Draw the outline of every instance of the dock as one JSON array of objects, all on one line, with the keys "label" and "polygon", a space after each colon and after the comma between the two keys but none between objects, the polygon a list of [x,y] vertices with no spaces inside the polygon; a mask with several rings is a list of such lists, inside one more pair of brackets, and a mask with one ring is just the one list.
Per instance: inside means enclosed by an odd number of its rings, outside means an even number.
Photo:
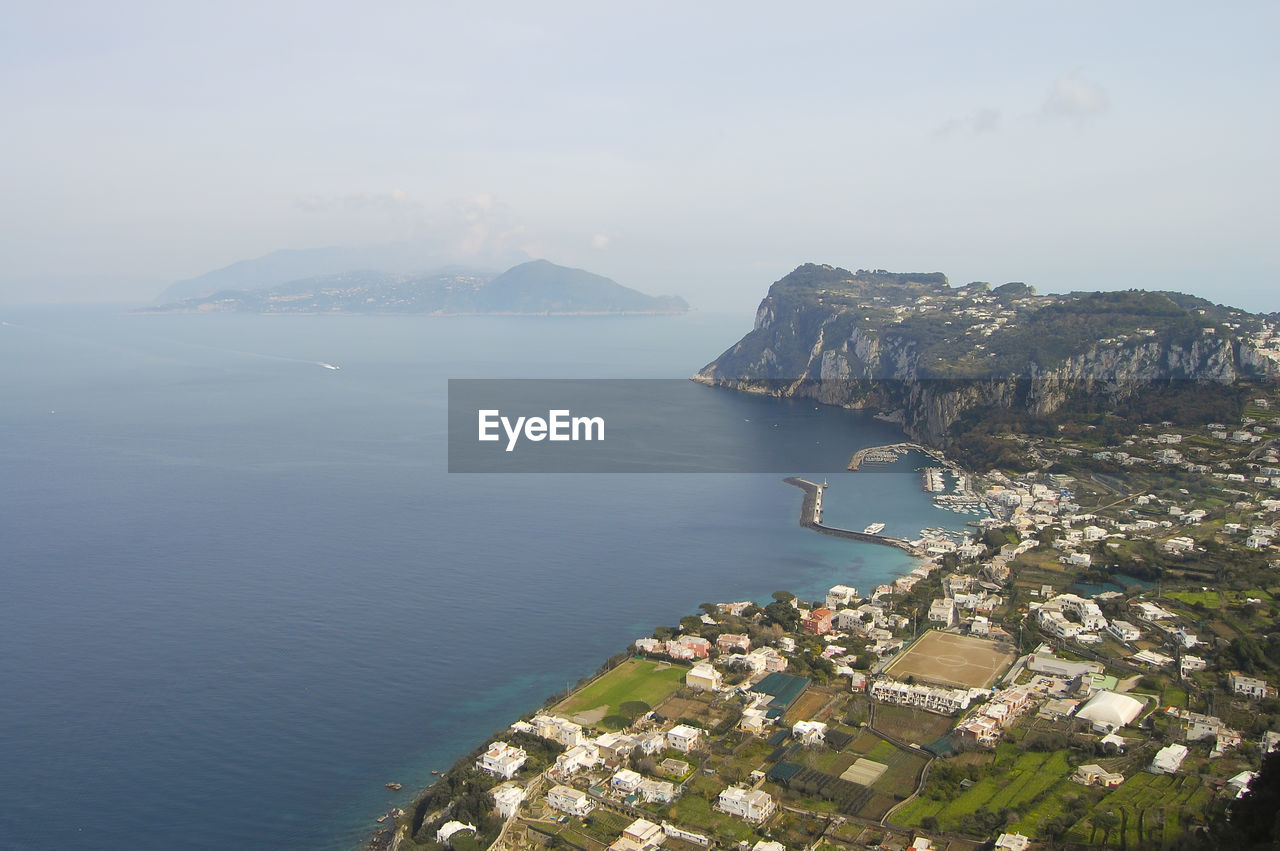
[{"label": "dock", "polygon": [[789,477],[782,480],[786,483],[804,491],[799,522],[802,527],[835,537],[862,542],[891,546],[917,555],[916,550],[908,540],[888,536],[844,529],[827,525],[821,521],[821,507],[822,493],[826,486],[796,477]]},{"label": "dock", "polygon": [[855,451],[847,467],[848,471],[856,471],[865,465],[879,465],[891,463],[897,460],[899,456],[914,450],[942,464],[943,456],[935,449],[915,443],[907,442],[893,444],[868,447]]}]

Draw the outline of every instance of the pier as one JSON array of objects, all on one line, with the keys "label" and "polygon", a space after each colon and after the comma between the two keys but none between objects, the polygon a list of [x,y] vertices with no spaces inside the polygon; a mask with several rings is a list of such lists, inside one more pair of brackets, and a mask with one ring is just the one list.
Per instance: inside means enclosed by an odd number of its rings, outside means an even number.
[{"label": "pier", "polygon": [[894,444],[866,447],[855,452],[846,468],[850,471],[857,471],[865,464],[885,464],[894,462],[901,455],[913,450],[943,464],[943,457],[937,450],[911,442],[902,442]]},{"label": "pier", "polygon": [[903,539],[828,526],[821,521],[821,507],[822,493],[826,486],[796,477],[789,477],[782,480],[787,484],[800,488],[804,493],[799,521],[801,526],[825,534],[850,540],[892,546],[914,554],[918,554],[910,542]]}]

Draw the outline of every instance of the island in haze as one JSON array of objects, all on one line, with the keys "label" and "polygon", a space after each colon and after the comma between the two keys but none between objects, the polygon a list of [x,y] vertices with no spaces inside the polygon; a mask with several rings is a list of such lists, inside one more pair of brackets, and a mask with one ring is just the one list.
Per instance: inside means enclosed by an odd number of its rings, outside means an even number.
[{"label": "island in haze", "polygon": [[150,313],[420,313],[443,315],[490,314],[536,315],[619,314],[673,315],[687,312],[688,304],[678,296],[651,296],[588,271],[558,265],[545,260],[532,260],[515,266],[498,275],[457,267],[430,273],[408,273],[362,270],[312,276],[256,288],[225,289],[175,300],[138,311]]},{"label": "island in haze", "polygon": [[[930,451],[921,483],[939,507],[980,517],[961,541],[927,530],[908,544],[921,560],[907,575],[873,589],[837,584],[813,601],[779,590],[770,602],[735,599],[735,591],[635,640],[590,677],[486,739],[405,809],[395,809],[373,845],[398,849],[738,849],[975,848],[1087,847],[1188,849],[1275,847],[1280,771],[1280,500],[1280,331],[1276,315],[1255,315],[1178,293],[1122,292],[1041,296],[1024,284],[950,286],[943,275],[857,272],[807,264],[773,285],[749,334],[694,377],[704,383],[746,392],[799,397],[890,414]],[[804,493],[799,524],[814,531],[889,544],[873,523],[860,533],[822,522],[823,483],[791,478]],[[857,452],[863,465],[892,465],[906,444]],[[965,464],[937,451],[943,445],[961,450]]]}]

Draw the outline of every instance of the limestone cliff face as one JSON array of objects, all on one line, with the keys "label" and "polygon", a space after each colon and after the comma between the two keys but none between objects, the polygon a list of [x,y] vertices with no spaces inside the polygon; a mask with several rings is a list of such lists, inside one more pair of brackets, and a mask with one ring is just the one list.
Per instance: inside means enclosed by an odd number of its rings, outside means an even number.
[{"label": "limestone cliff face", "polygon": [[1039,415],[1051,414],[1091,393],[1112,402],[1127,399],[1155,383],[1172,381],[1231,382],[1241,377],[1278,377],[1277,363],[1261,354],[1222,317],[1227,310],[1237,320],[1243,314],[1183,296],[1189,309],[1166,294],[1136,292],[1039,297],[1023,285],[1007,294],[1010,284],[992,291],[983,284],[951,289],[940,274],[894,275],[805,265],[773,285],[757,311],[754,330],[696,375],[695,380],[757,393],[812,398],[823,403],[899,414],[906,432],[916,440],[940,443],[954,423],[969,412],[990,408],[1020,409]]}]

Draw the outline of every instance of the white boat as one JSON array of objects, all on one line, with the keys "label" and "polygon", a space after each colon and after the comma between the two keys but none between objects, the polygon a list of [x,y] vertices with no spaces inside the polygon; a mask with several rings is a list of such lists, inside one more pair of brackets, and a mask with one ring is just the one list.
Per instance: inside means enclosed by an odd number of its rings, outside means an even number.
[{"label": "white boat", "polygon": [[885,523],[879,522],[868,525],[864,530],[864,534],[872,534],[872,535],[880,533],[885,527]]}]

